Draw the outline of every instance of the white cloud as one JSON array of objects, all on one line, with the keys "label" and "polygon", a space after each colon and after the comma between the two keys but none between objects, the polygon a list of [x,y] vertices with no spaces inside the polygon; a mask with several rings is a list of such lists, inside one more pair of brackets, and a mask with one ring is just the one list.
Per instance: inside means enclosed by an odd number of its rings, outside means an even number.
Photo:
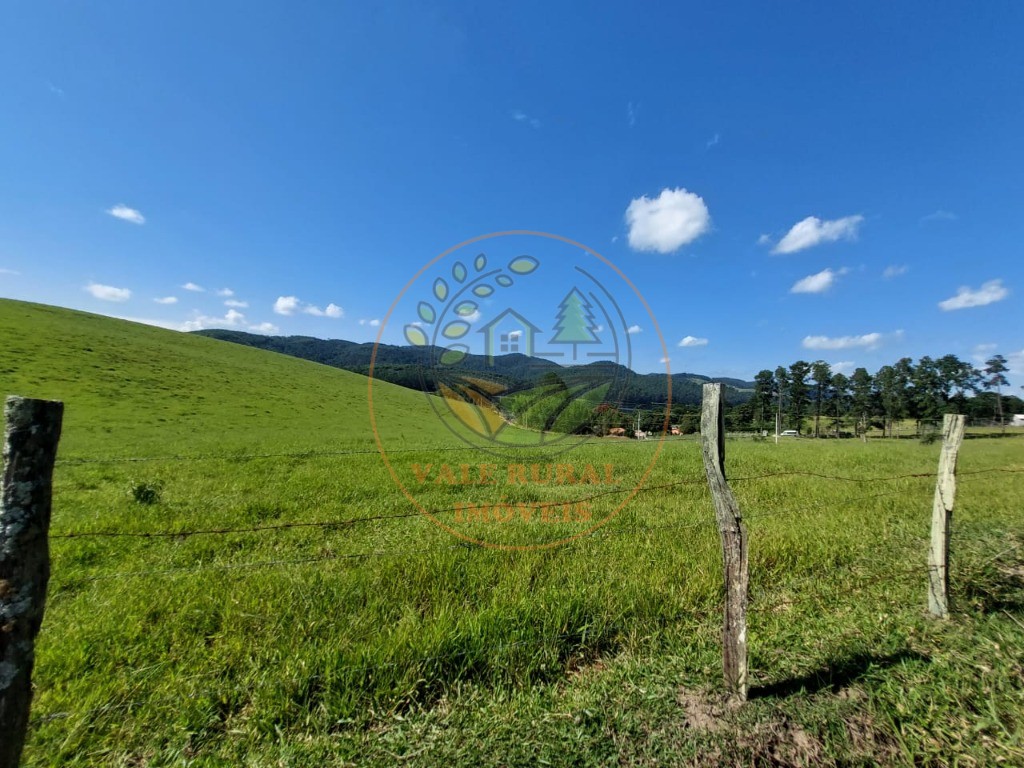
[{"label": "white cloud", "polygon": [[518,338],[522,335],[522,330],[513,330],[508,333],[509,339]]},{"label": "white cloud", "polygon": [[1001,300],[1009,296],[1009,290],[1003,286],[1001,278],[985,282],[979,289],[974,290],[966,286],[960,287],[954,297],[939,302],[938,306],[945,311],[984,306]]},{"label": "white cloud", "polygon": [[234,291],[229,288],[224,288],[216,292],[216,295],[222,297],[230,297],[234,296]]},{"label": "white cloud", "polygon": [[300,302],[298,298],[294,296],[280,296],[275,302],[273,306],[273,312],[280,315],[289,316],[299,309]]},{"label": "white cloud", "polygon": [[164,305],[172,305],[178,303],[178,298],[174,296],[166,296],[168,297],[156,298],[155,297],[154,302]]},{"label": "white cloud", "polygon": [[637,334],[641,332],[642,328],[638,325],[632,325],[627,328],[627,334]]},{"label": "white cloud", "polygon": [[761,234],[758,239],[757,242],[758,245],[763,246],[771,244],[772,240],[768,234]]},{"label": "white cloud", "polygon": [[980,366],[984,364],[986,359],[996,350],[998,345],[994,343],[979,343],[972,349],[972,358],[976,364]]},{"label": "white cloud", "polygon": [[663,357],[659,359],[659,363],[662,364],[666,364],[670,363],[670,358],[668,357]]},{"label": "white cloud", "polygon": [[514,120],[528,124],[535,129],[539,128],[541,124],[539,119],[530,116],[520,110],[513,110],[512,116]]},{"label": "white cloud", "polygon": [[359,319],[358,324],[362,326],[367,325],[372,327],[376,327],[380,325],[380,319]]},{"label": "white cloud", "polygon": [[638,105],[634,106],[633,102],[627,102],[627,119],[629,127],[634,127],[637,120]]},{"label": "white cloud", "polygon": [[225,316],[219,317],[202,315],[197,313],[192,319],[181,322],[171,321],[160,319],[117,316],[117,319],[129,321],[181,332],[203,330],[208,328],[243,327],[250,331],[259,333],[274,334],[278,333],[279,329],[271,323],[247,324],[244,319],[244,315],[228,312]]},{"label": "white cloud", "polygon": [[834,350],[854,348],[860,348],[873,349],[878,347],[883,339],[883,334],[876,332],[854,336],[830,337],[821,335],[817,336],[806,336],[802,341],[803,348],[817,350]]},{"label": "white cloud", "polygon": [[181,286],[184,290],[194,292],[203,292],[206,290],[204,288],[192,282],[188,282]]},{"label": "white cloud", "polygon": [[20,272],[13,270],[4,268],[0,268],[0,274],[16,276],[20,275]]},{"label": "white cloud", "polygon": [[248,302],[234,299],[229,299],[224,302],[224,306],[232,308],[248,308],[249,305]]},{"label": "white cloud", "polygon": [[686,348],[690,347],[707,346],[710,341],[706,338],[695,337],[693,336],[690,335],[686,336],[678,342],[678,346]]},{"label": "white cloud", "polygon": [[906,265],[889,265],[883,272],[883,278],[887,279],[891,279],[905,274],[909,271],[909,267]]},{"label": "white cloud", "polygon": [[827,268],[818,273],[803,278],[795,283],[790,290],[791,293],[820,293],[829,289],[835,282],[838,276],[845,274],[846,268],[836,271]]},{"label": "white cloud", "polygon": [[105,301],[116,302],[124,302],[129,300],[132,294],[131,290],[124,288],[118,288],[111,286],[94,283],[90,283],[83,288],[90,293],[94,298]]},{"label": "white cloud", "polygon": [[318,317],[340,318],[344,316],[344,311],[340,306],[331,303],[323,310],[318,306],[306,303],[294,296],[279,296],[273,306],[273,311],[277,314],[287,316],[300,312]]},{"label": "white cloud", "polygon": [[1010,353],[1006,358],[1009,371],[1012,375],[1017,376],[1024,375],[1024,348],[1019,351]]},{"label": "white cloud", "polygon": [[184,322],[181,326],[182,330],[189,331],[200,330],[213,327],[235,327],[245,324],[245,315],[232,309],[227,312],[223,317],[217,317],[197,314],[190,320]]},{"label": "white cloud", "polygon": [[855,363],[852,361],[839,361],[830,365],[831,369],[833,373],[841,373],[846,375],[852,372],[855,367]]},{"label": "white cloud", "polygon": [[937,221],[954,221],[958,219],[958,216],[953,212],[942,210],[941,209],[920,218],[920,223],[927,223]]},{"label": "white cloud", "polygon": [[706,149],[709,149],[719,144],[720,142],[720,134],[716,132],[713,137],[706,142]]},{"label": "white cloud", "polygon": [[243,328],[252,332],[273,334],[278,332],[278,327],[268,322],[255,324],[248,322],[244,314],[234,309],[229,309],[224,316],[209,316],[197,313],[194,317],[178,326],[178,330],[187,331],[203,330],[209,328]]},{"label": "white cloud", "polygon": [[629,229],[628,237],[630,246],[636,251],[653,251],[661,253],[670,253],[695,240],[710,229],[710,217],[708,209],[701,197],[682,188],[671,189],[665,188],[654,200],[643,196],[632,200],[627,208],[625,216]]},{"label": "white cloud", "polygon": [[[307,314],[319,317],[341,318],[344,314],[343,309],[339,306],[332,303],[323,310],[314,305],[307,305],[303,307],[302,311]],[[293,297],[285,297],[288,298],[295,298]]]},{"label": "white cloud", "polygon": [[146,220],[142,213],[135,209],[129,207],[123,204],[118,204],[105,211],[110,215],[116,218],[138,225],[144,224]]},{"label": "white cloud", "polygon": [[797,252],[823,243],[837,241],[841,239],[851,240],[856,238],[858,228],[864,217],[860,215],[854,215],[834,220],[822,220],[813,216],[808,217],[794,225],[774,248],[773,253],[784,254]]}]

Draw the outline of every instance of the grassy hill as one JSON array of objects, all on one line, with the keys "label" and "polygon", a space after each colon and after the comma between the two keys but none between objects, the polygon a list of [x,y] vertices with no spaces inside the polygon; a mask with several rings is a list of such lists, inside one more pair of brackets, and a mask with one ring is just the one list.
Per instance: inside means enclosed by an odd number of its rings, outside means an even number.
[{"label": "grassy hill", "polygon": [[[257,452],[272,444],[275,450],[305,450],[373,448],[367,404],[367,379],[363,376],[281,354],[66,309],[0,299],[0,338],[6,353],[0,365],[0,393],[65,400],[66,410],[61,456],[137,456],[239,452]],[[388,438],[401,440],[406,434],[420,445],[452,442],[452,435],[439,425],[422,393],[377,381]]]},{"label": "grassy hill", "polygon": [[[975,439],[962,447],[953,540],[954,618],[940,623],[925,616],[925,560],[938,446],[910,440],[729,442],[729,474],[750,534],[750,663],[756,696],[737,712],[720,706],[721,552],[699,453],[693,441],[592,441],[574,451],[572,461],[613,466],[616,482],[591,501],[595,517],[613,508],[633,476],[643,476],[645,490],[600,531],[555,549],[507,551],[475,546],[448,534],[414,511],[372,449],[363,376],[265,351],[50,307],[0,300],[3,391],[65,400],[66,427],[55,477],[50,593],[37,649],[32,719],[25,766],[244,765],[708,765],[866,765],[1023,764],[1021,648],[1024,643],[1024,488],[1017,440]],[[374,386],[389,441],[409,446],[409,459],[424,465],[452,461],[460,441],[436,419],[424,394],[381,383]],[[472,500],[578,499],[586,489],[494,486],[472,489]],[[436,486],[424,498],[435,510],[466,499],[465,488]],[[509,526],[506,535],[524,541],[536,532]],[[145,504],[133,492],[141,487],[155,491]]]}]

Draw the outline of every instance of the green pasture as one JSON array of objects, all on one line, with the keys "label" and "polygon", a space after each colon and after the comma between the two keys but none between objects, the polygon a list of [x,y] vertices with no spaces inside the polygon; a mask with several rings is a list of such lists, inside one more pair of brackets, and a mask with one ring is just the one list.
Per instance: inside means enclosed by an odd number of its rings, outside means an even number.
[{"label": "green pasture", "polygon": [[[927,539],[934,482],[936,464],[940,445],[913,440],[738,440],[727,443],[727,470],[749,527],[752,600],[749,633],[753,698],[737,711],[719,701],[720,549],[696,442],[593,440],[575,446],[525,447],[485,460],[439,420],[423,393],[375,383],[378,434],[393,464],[390,472],[380,459],[367,408],[367,378],[243,346],[37,305],[0,301],[0,337],[9,351],[0,371],[4,392],[63,399],[68,409],[55,481],[50,595],[37,649],[34,705],[25,765],[740,765],[1012,765],[1024,762],[1024,439],[971,439],[963,445],[952,548],[954,617],[943,623],[925,615]],[[562,547],[506,549],[472,544],[422,516],[395,483],[392,472],[413,488],[415,500],[452,527],[458,504],[587,503],[598,527],[576,521],[475,520],[457,528],[466,538],[522,547],[578,536]],[[511,484],[500,470],[494,485],[415,481],[423,467],[484,463],[612,465],[612,483]]]}]

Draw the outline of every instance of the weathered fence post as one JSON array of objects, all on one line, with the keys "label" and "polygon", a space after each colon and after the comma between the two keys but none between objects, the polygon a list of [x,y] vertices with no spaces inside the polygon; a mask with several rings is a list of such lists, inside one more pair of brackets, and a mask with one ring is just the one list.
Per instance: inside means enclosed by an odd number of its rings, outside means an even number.
[{"label": "weathered fence post", "polygon": [[49,575],[48,531],[51,511],[53,469],[62,421],[63,403],[8,396],[5,405],[6,423],[3,450],[2,499],[0,503],[0,768],[14,768],[19,762],[26,734],[31,696],[31,676],[34,659],[34,641],[42,622]]},{"label": "weathered fence post", "polygon": [[722,385],[717,383],[703,384],[703,399],[701,421],[701,440],[704,465],[714,504],[722,545],[725,582],[725,603],[723,633],[723,663],[725,683],[731,695],[742,701],[747,698],[747,658],[746,621],[748,598],[748,564],[746,534],[737,502],[726,481]]},{"label": "weathered fence post", "polygon": [[949,618],[948,591],[948,568],[950,525],[955,500],[957,455],[964,435],[965,419],[963,415],[946,414],[943,423],[943,442],[940,455],[937,480],[933,504],[933,511],[928,561],[928,576],[929,580],[928,603],[930,612],[938,617]]}]

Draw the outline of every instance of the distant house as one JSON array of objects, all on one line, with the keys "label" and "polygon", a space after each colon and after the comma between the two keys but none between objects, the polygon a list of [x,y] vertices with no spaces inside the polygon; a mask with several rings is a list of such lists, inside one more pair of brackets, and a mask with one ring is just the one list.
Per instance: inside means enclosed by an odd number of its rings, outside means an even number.
[{"label": "distant house", "polygon": [[1011,419],[1009,425],[1016,427],[1024,427],[1024,414],[1014,414]]},{"label": "distant house", "polygon": [[678,426],[673,425],[670,429],[670,435],[681,435],[681,431]]},{"label": "distant house", "polygon": [[506,354],[518,353],[530,356],[534,355],[534,337],[541,329],[531,323],[513,309],[508,308],[478,330],[485,336],[485,353],[489,364],[493,364],[495,356]]}]

